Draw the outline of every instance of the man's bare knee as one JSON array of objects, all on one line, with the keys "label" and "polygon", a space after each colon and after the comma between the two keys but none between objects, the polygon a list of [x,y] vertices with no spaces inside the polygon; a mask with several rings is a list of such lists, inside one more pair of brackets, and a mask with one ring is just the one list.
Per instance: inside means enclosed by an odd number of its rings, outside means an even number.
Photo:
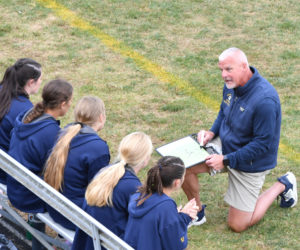
[{"label": "man's bare knee", "polygon": [[187,168],[186,170],[186,174],[184,175],[189,175],[193,174],[194,175],[195,174],[191,168]]},{"label": "man's bare knee", "polygon": [[253,212],[247,212],[237,209],[233,207],[230,207],[228,217],[228,226],[235,232],[239,233],[244,231],[249,228]]},{"label": "man's bare knee", "polygon": [[249,224],[247,223],[248,224],[244,224],[233,222],[228,221],[228,225],[232,231],[237,232],[235,233],[240,233],[248,229],[249,228]]}]

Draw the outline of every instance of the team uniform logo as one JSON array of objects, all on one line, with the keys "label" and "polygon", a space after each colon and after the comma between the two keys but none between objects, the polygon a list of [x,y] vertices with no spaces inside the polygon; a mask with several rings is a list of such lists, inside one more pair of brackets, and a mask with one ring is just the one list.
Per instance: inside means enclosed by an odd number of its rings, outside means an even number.
[{"label": "team uniform logo", "polygon": [[229,107],[230,105],[230,103],[232,98],[232,94],[227,94],[227,97],[224,101],[224,103],[228,105]]}]

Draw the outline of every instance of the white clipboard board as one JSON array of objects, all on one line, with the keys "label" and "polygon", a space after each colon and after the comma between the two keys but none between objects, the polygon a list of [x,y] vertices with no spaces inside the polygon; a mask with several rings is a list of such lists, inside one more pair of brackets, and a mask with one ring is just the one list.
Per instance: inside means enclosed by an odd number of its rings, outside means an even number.
[{"label": "white clipboard board", "polygon": [[189,135],[189,136],[184,137],[156,148],[156,152],[162,156],[172,156],[179,157],[183,161],[186,168],[190,168],[191,167],[199,164],[205,162],[206,157],[209,155],[205,148],[201,147],[197,140],[193,135]]}]

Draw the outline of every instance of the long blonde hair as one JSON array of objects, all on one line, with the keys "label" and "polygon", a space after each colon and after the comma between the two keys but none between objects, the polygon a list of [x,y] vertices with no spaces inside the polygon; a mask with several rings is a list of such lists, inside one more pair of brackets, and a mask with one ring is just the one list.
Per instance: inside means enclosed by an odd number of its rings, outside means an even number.
[{"label": "long blonde hair", "polygon": [[77,104],[74,111],[75,123],[67,127],[62,135],[58,140],[51,153],[46,163],[46,167],[44,175],[44,180],[50,185],[57,190],[62,190],[64,171],[65,165],[68,157],[69,149],[71,141],[79,132],[83,124],[91,126],[97,122],[101,114],[105,114],[105,107],[103,102],[100,98],[92,96],[86,96],[81,99]]},{"label": "long blonde hair", "polygon": [[113,192],[114,188],[125,173],[125,165],[127,164],[133,168],[141,164],[148,158],[149,158],[153,150],[152,142],[149,136],[142,132],[134,132],[124,137],[121,142],[119,146],[119,154],[120,162],[117,163],[102,170],[92,181],[88,186],[86,192],[85,197],[89,206],[97,206],[101,207],[106,205],[113,206],[112,200]]}]

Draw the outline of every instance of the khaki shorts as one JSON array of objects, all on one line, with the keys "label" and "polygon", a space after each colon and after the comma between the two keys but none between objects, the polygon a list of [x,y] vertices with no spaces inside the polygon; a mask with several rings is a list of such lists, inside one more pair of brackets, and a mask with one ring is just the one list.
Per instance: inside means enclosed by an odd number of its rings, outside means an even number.
[{"label": "khaki shorts", "polygon": [[[237,209],[248,212],[253,212],[255,208],[257,200],[259,196],[260,192],[265,180],[265,176],[271,171],[269,170],[262,172],[254,173],[250,173],[237,170],[227,167],[220,171],[216,171],[212,169],[210,173],[212,176],[217,173],[228,173],[228,189],[225,195],[224,200],[231,206]],[[210,142],[216,151],[220,151],[219,148],[221,148],[221,139],[217,138]],[[223,152],[217,152],[221,154]]]},{"label": "khaki shorts", "polygon": [[255,208],[257,200],[259,196],[260,192],[265,180],[265,176],[271,171],[267,170],[263,172],[254,173],[250,173],[244,172],[227,167],[228,177],[228,189],[225,195],[224,200],[231,206],[237,209],[248,212],[253,212]]}]

